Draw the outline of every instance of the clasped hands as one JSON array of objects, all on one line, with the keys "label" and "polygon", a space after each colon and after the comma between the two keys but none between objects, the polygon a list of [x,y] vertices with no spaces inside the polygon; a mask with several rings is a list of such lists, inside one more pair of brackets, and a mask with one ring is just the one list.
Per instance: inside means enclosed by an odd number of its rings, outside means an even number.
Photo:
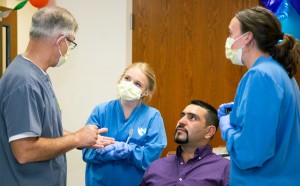
[{"label": "clasped hands", "polygon": [[[77,143],[77,149],[90,148],[102,148],[106,146],[114,143],[115,139],[110,137],[100,135],[108,131],[108,129],[106,128],[100,128],[99,130],[98,126],[97,126],[93,124],[89,124],[77,131],[77,132],[71,134],[74,136],[74,141],[78,142]],[[66,131],[64,131],[65,135],[64,133],[65,136],[72,133],[69,133]]]},{"label": "clasped hands", "polygon": [[225,111],[228,109],[232,109],[234,103],[232,102],[228,103],[226,103],[219,106],[218,112],[219,124],[220,129],[222,138],[225,141],[229,140],[228,139],[227,133],[230,128],[233,128],[230,123],[230,115]]},{"label": "clasped hands", "polygon": [[126,143],[125,142],[115,141],[115,143],[113,144],[111,144],[103,148],[96,149],[97,153],[101,155],[101,159],[104,161],[114,160],[118,160],[125,159],[129,157],[130,153],[132,150],[130,146]]}]

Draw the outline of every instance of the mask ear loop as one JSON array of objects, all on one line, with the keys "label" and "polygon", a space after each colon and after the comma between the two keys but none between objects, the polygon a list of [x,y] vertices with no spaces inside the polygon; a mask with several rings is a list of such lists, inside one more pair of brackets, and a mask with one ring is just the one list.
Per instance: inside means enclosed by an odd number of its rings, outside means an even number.
[{"label": "mask ear loop", "polygon": [[63,56],[61,50],[60,51],[60,46],[57,44],[63,39],[64,39],[68,49],[67,48],[68,51],[66,52],[69,52],[69,46],[66,39],[66,36],[62,35],[63,36],[59,36],[61,37],[57,40],[56,44],[58,48],[60,55]]},{"label": "mask ear loop", "polygon": [[56,46],[58,47],[58,50],[61,56],[62,56],[62,51],[61,53],[60,47],[58,43],[64,38],[66,37],[63,35],[61,36],[60,36],[56,42]]},{"label": "mask ear loop", "polygon": [[253,44],[251,45],[255,44],[252,42],[254,41],[252,32],[250,31],[246,32],[242,35],[248,34],[245,39],[246,41],[246,42],[243,47],[239,48],[242,49],[247,46],[248,48],[249,46],[249,45]]},{"label": "mask ear loop", "polygon": [[144,96],[148,96],[149,92],[148,94],[148,91],[145,91],[145,92],[141,94],[141,98],[146,97]]},{"label": "mask ear loop", "polygon": [[240,36],[236,39],[233,41],[235,42],[244,36],[248,33],[250,33],[248,32],[250,31],[246,32]]},{"label": "mask ear loop", "polygon": [[66,38],[67,37],[63,35],[61,36],[60,36],[56,42],[56,46],[61,40]]},{"label": "mask ear loop", "polygon": [[[236,39],[234,41],[231,46],[231,48],[233,44],[241,38],[244,37],[247,33],[251,33],[249,32],[250,31],[246,32],[240,36]],[[238,49],[239,51],[239,49],[243,49],[246,45],[245,43],[245,45]]]}]

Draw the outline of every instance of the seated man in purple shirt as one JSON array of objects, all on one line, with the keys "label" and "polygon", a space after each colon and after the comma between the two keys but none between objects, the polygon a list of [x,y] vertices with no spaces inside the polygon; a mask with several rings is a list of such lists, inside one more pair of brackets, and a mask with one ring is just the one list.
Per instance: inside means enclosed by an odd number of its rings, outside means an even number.
[{"label": "seated man in purple shirt", "polygon": [[213,137],[217,130],[219,122],[216,109],[210,105],[202,101],[196,100],[192,100],[190,104],[185,108],[181,114],[181,119],[178,121],[174,136],[174,140],[179,145],[176,151],[176,155],[172,155],[156,160],[149,166],[144,175],[140,186],[161,186],[163,185],[172,186],[178,185],[183,186],[223,186],[228,185],[229,173],[229,160],[213,153],[209,143]]}]

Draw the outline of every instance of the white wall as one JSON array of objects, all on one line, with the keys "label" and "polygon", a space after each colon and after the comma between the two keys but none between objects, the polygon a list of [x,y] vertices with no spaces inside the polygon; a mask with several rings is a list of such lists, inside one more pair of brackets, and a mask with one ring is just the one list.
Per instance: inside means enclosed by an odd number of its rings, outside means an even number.
[{"label": "white wall", "polygon": [[[18,53],[20,53],[24,52],[27,46],[29,39],[29,31],[31,24],[31,18],[34,13],[34,12],[38,9],[34,7],[28,2],[24,7],[17,12],[17,16],[18,20],[17,19],[18,29],[18,34],[17,32],[18,40]],[[21,2],[19,1],[10,1],[13,2],[18,2],[14,4],[17,4]],[[13,6],[12,8],[14,8]]]},{"label": "white wall", "polygon": [[[116,98],[117,94],[116,89],[116,84],[126,65],[131,63],[132,45],[132,34],[129,25],[129,16],[132,11],[132,0],[90,0],[86,1],[82,0],[56,0],[56,4],[69,10],[75,17],[79,25],[79,29],[76,38],[77,47],[71,53],[67,63],[58,68],[48,69],[54,89],[61,105],[63,118],[63,125],[65,129],[74,132],[84,126],[89,115],[96,104]],[[81,151],[73,150],[67,153],[68,163],[68,169],[67,186],[84,186],[85,164],[82,160]],[[18,12],[19,19],[23,20],[17,24],[19,24],[18,34],[19,44],[18,50],[21,54],[25,49],[27,44],[29,27],[32,15],[36,9],[31,6],[28,1],[26,6]]]},{"label": "white wall", "polygon": [[[57,5],[68,9],[75,17],[79,25],[79,29],[76,38],[77,47],[71,52],[70,57],[66,64],[58,68],[49,69],[49,73],[56,93],[62,107],[63,123],[65,129],[74,132],[83,126],[92,110],[98,103],[115,99],[117,95],[116,88],[117,81],[127,64],[131,63],[131,31],[129,28],[129,16],[132,11],[132,0],[90,0],[86,1],[82,0],[56,0]],[[82,160],[82,156],[81,151],[74,150],[67,153],[68,163],[68,176],[67,185],[72,186],[79,186],[84,185],[85,164]]]}]

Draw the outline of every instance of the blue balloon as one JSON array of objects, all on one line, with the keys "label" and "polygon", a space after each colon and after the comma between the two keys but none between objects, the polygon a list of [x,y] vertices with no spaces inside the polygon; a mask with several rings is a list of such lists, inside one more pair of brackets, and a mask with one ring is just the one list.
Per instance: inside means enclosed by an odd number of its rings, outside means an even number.
[{"label": "blue balloon", "polygon": [[299,16],[300,14],[300,1],[298,0],[290,0],[291,2],[291,3],[295,9]]},{"label": "blue balloon", "polygon": [[287,0],[283,0],[275,13],[275,16],[281,21],[282,21],[288,17],[289,9],[289,2],[288,4]]},{"label": "blue balloon", "polygon": [[300,40],[300,29],[295,25],[300,25],[300,16],[297,12],[293,7],[291,4],[291,2],[287,1],[288,4],[290,8],[289,9],[288,15],[285,20],[280,20],[282,25],[282,31],[285,33],[293,35],[293,36],[299,40]]},{"label": "blue balloon", "polygon": [[300,25],[300,0],[259,0],[259,5],[264,7],[268,9],[273,12],[276,17],[278,18],[281,23],[283,32],[292,35],[299,40],[300,40],[300,29],[294,26],[296,25]]},{"label": "blue balloon", "polygon": [[275,14],[279,8],[280,4],[281,6],[282,0],[259,0],[259,5],[260,5],[270,10]]}]

